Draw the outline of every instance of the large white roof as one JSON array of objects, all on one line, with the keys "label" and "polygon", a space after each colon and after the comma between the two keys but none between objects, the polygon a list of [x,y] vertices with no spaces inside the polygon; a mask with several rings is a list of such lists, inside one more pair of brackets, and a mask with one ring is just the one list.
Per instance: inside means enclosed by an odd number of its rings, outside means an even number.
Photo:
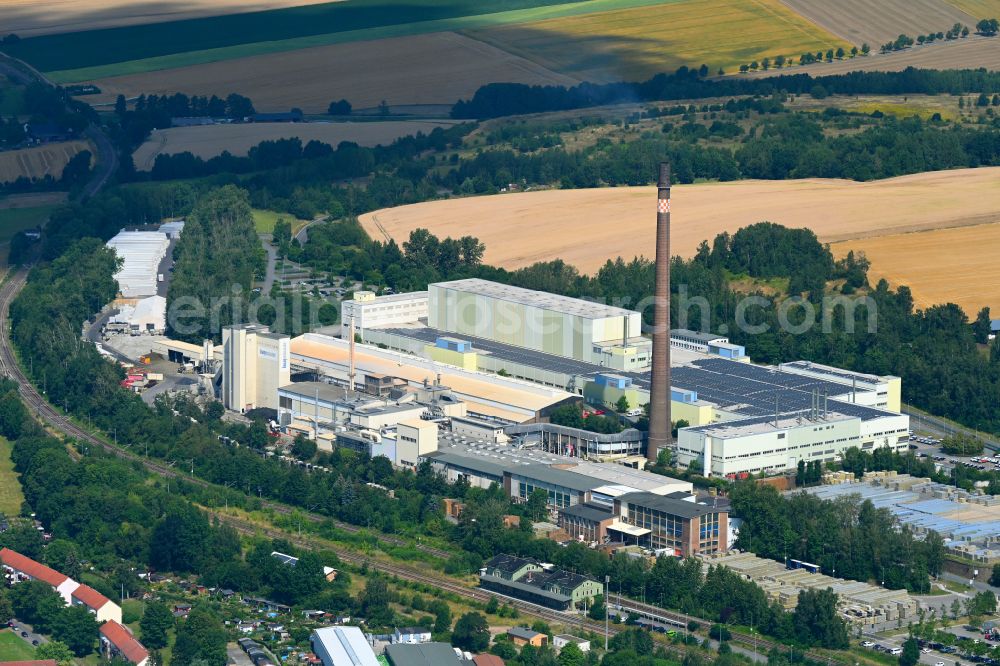
[{"label": "large white roof", "polygon": [[123,263],[114,276],[119,285],[119,291],[125,298],[133,298],[157,295],[157,276],[159,265],[164,257],[169,246],[169,239],[164,233],[157,231],[122,231],[107,242],[107,246],[114,250]]},{"label": "large white roof", "polygon": [[597,319],[638,315],[633,311],[601,303],[518,287],[476,278],[468,278],[428,285],[431,291],[437,288],[464,292],[589,319]]},{"label": "large white roof", "polygon": [[358,627],[346,626],[332,626],[316,629],[314,633],[315,638],[326,652],[326,656],[330,661],[324,660],[325,666],[380,666],[372,648]]}]

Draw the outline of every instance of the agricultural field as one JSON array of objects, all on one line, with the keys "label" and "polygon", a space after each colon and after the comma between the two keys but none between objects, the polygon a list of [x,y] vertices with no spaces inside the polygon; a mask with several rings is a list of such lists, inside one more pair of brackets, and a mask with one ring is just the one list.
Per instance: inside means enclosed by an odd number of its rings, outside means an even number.
[{"label": "agricultural field", "polygon": [[[0,437],[0,513],[9,516],[18,516],[24,499],[20,485],[19,476],[14,470],[14,466],[11,457],[11,443],[5,438]],[[3,647],[0,643],[0,660],[4,660],[2,654]]]},{"label": "agricultural field", "polygon": [[468,31],[470,35],[554,70],[586,80],[598,82],[645,79],[659,72],[672,71],[681,65],[696,66],[707,63],[714,73],[720,66],[732,72],[739,64],[768,56],[785,55],[850,46],[847,42],[802,18],[775,0],[677,0],[652,7],[622,9],[585,15]]},{"label": "agricultural field", "polygon": [[943,95],[911,95],[904,98],[900,96],[880,95],[832,96],[822,99],[815,99],[807,95],[802,95],[788,102],[788,106],[795,110],[821,112],[828,108],[833,107],[848,112],[871,114],[877,111],[900,118],[918,116],[926,120],[939,113],[943,120],[963,122],[974,121],[979,117],[976,108],[959,109],[960,96]]},{"label": "agricultural field", "polygon": [[761,77],[805,73],[815,77],[848,73],[854,71],[902,71],[909,67],[932,69],[948,69],[985,68],[996,71],[1000,69],[1000,38],[971,36],[965,39],[914,47],[884,55],[875,53],[866,57],[847,58],[831,62],[815,63],[803,67],[797,66],[790,68],[753,72],[739,76]]},{"label": "agricultural field", "polygon": [[606,9],[656,4],[666,0],[500,0],[487,4],[469,0],[414,0],[402,6],[389,0],[343,0],[323,4],[260,12],[34,37],[4,47],[13,55],[27,61],[61,83],[203,63],[317,46],[537,20],[550,17],[589,13]]},{"label": "agricultural field", "polygon": [[48,34],[109,28],[237,13],[242,13],[284,8],[293,5],[307,5],[325,3],[331,0],[296,0],[291,3],[278,0],[153,0],[47,0],[44,4],[33,0],[6,0],[0,7],[0,25],[4,25],[4,34],[13,33],[22,38]]},{"label": "agricultural field", "polygon": [[336,147],[341,141],[351,141],[363,146],[387,145],[398,138],[419,132],[428,133],[437,127],[446,127],[456,123],[452,121],[415,121],[312,123],[255,123],[171,128],[163,130],[154,130],[150,137],[132,154],[137,170],[150,170],[158,155],[185,152],[207,159],[227,151],[234,155],[246,156],[250,148],[265,140],[298,137],[303,145],[314,139]]},{"label": "agricultural field", "polygon": [[1000,275],[996,270],[996,257],[992,249],[1000,246],[1000,222],[989,224],[901,234],[894,234],[833,244],[831,248],[837,258],[852,250],[863,251],[872,263],[869,276],[872,281],[884,278],[893,286],[906,285],[911,288],[916,306],[923,308],[936,304],[950,302],[960,305],[971,319],[983,306],[989,306],[993,312],[1000,311]]},{"label": "agricultural field", "polygon": [[86,141],[78,140],[74,141],[47,144],[40,146],[10,151],[0,152],[0,182],[11,182],[22,176],[30,178],[42,178],[48,174],[57,179],[61,176],[63,169],[70,159],[78,153],[84,150],[90,150],[93,155],[95,149]]},{"label": "agricultural field", "polygon": [[944,0],[839,0],[835,2],[824,0],[781,0],[782,3],[809,21],[858,46],[867,41],[876,51],[878,46],[894,39],[901,34],[907,34],[914,37],[931,32],[948,31],[956,22],[973,27],[976,21],[973,16]]},{"label": "agricultural field", "polygon": [[23,99],[24,86],[12,85],[7,78],[0,75],[0,116],[6,117],[17,116],[24,112]]},{"label": "agricultural field", "polygon": [[[692,256],[701,240],[711,240],[716,234],[765,220],[793,227],[809,227],[825,242],[854,241],[904,233],[980,225],[1000,221],[1000,167],[933,172],[863,183],[829,179],[711,183],[674,186],[673,191],[672,251],[677,255]],[[389,236],[402,243],[414,228],[424,227],[441,237],[473,234],[486,244],[485,262],[511,269],[558,257],[591,274],[610,258],[653,255],[655,189],[647,186],[583,190],[553,190],[445,200],[380,210],[360,217],[371,237],[381,240]],[[995,261],[995,244],[983,242],[972,246],[984,261]],[[882,270],[876,262],[873,275]]]},{"label": "agricultural field", "polygon": [[977,19],[990,18],[1000,18],[1000,0],[948,0],[949,4]]},{"label": "agricultural field", "polygon": [[35,649],[24,641],[7,628],[0,631],[0,662],[9,661],[29,661],[34,659]]},{"label": "agricultural field", "polygon": [[238,92],[251,98],[258,110],[286,110],[295,105],[308,113],[324,113],[331,100],[346,98],[357,109],[376,107],[384,99],[389,105],[450,105],[460,98],[471,96],[478,87],[492,81],[519,82],[534,85],[574,85],[575,80],[481,42],[450,32],[321,47],[92,81],[102,89],[102,96],[89,98],[95,101],[113,101],[116,95],[161,94],[183,91],[187,94],[211,95]]}]

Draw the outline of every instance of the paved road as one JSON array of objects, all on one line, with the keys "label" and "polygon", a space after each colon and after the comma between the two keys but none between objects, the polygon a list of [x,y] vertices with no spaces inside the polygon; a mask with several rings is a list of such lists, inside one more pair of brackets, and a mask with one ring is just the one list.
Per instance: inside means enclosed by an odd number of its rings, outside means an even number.
[{"label": "paved road", "polygon": [[271,234],[260,234],[259,236],[267,256],[266,271],[262,286],[262,296],[268,296],[271,292],[275,280],[275,270],[277,258],[277,249],[271,242]]},{"label": "paved road", "polygon": [[996,450],[1000,450],[1000,443],[994,438],[985,433],[956,425],[932,415],[917,411],[905,404],[901,407],[903,412],[911,417],[911,428],[915,430],[919,428],[934,433],[939,436],[945,436],[958,433],[977,439],[981,439],[987,447]]},{"label": "paved road", "polygon": [[[16,636],[20,637],[25,642],[32,646],[34,641],[38,641],[38,645],[49,641],[44,635],[35,632],[31,625],[19,621],[15,618],[13,630]],[[22,633],[26,633],[26,636],[22,636]]]},{"label": "paved road", "polygon": [[294,238],[298,241],[300,245],[304,245],[308,240],[308,230],[311,226],[328,221],[330,216],[322,216],[311,221],[306,224],[295,234]]}]

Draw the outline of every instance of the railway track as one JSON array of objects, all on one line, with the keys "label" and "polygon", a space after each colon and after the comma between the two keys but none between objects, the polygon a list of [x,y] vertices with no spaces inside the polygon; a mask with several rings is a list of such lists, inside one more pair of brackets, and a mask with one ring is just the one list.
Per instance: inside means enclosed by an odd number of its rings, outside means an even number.
[{"label": "railway track", "polygon": [[[37,416],[40,421],[70,437],[89,443],[125,460],[138,463],[151,472],[168,479],[182,479],[197,486],[226,490],[222,487],[103,441],[78,425],[50,405],[23,372],[17,360],[10,340],[9,313],[10,304],[26,283],[29,267],[23,267],[7,279],[0,288],[0,372],[17,383],[22,400]],[[427,584],[472,600],[485,603],[495,594],[462,584],[446,577],[430,575],[414,567],[372,560],[365,556],[341,547],[331,548],[344,561],[359,565],[366,562],[370,567],[405,580]],[[509,597],[504,600],[523,614],[564,625],[574,626],[600,634],[605,631],[605,624],[576,614],[566,613]],[[705,619],[626,599],[617,606],[623,613],[634,612],[646,617],[663,620],[684,627],[691,621],[704,625]],[[313,542],[274,528],[265,528],[240,518],[214,511],[209,512],[241,533],[251,535],[262,533],[273,538],[284,538],[308,550],[314,548]],[[732,641],[765,654],[779,644],[772,641],[732,632]],[[360,532],[361,528],[317,514],[305,512],[304,517],[314,523],[328,521],[339,529],[352,533]],[[290,515],[294,510],[286,505],[262,500],[262,506],[282,515]],[[451,552],[418,544],[419,550],[443,559],[450,557]],[[388,544],[403,546],[412,545],[399,538],[381,534],[376,538]],[[809,658],[831,665],[840,663],[823,655],[809,652]],[[608,635],[619,633],[612,626]]]}]

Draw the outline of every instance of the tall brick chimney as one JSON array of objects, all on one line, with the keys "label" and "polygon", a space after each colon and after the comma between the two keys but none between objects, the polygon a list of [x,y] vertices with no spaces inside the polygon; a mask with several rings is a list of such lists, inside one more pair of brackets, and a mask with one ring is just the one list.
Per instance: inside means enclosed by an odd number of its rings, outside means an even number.
[{"label": "tall brick chimney", "polygon": [[670,169],[669,163],[664,162],[659,166],[655,263],[654,321],[650,399],[650,418],[647,451],[647,459],[651,464],[656,462],[659,449],[668,446],[671,442],[670,347]]}]

